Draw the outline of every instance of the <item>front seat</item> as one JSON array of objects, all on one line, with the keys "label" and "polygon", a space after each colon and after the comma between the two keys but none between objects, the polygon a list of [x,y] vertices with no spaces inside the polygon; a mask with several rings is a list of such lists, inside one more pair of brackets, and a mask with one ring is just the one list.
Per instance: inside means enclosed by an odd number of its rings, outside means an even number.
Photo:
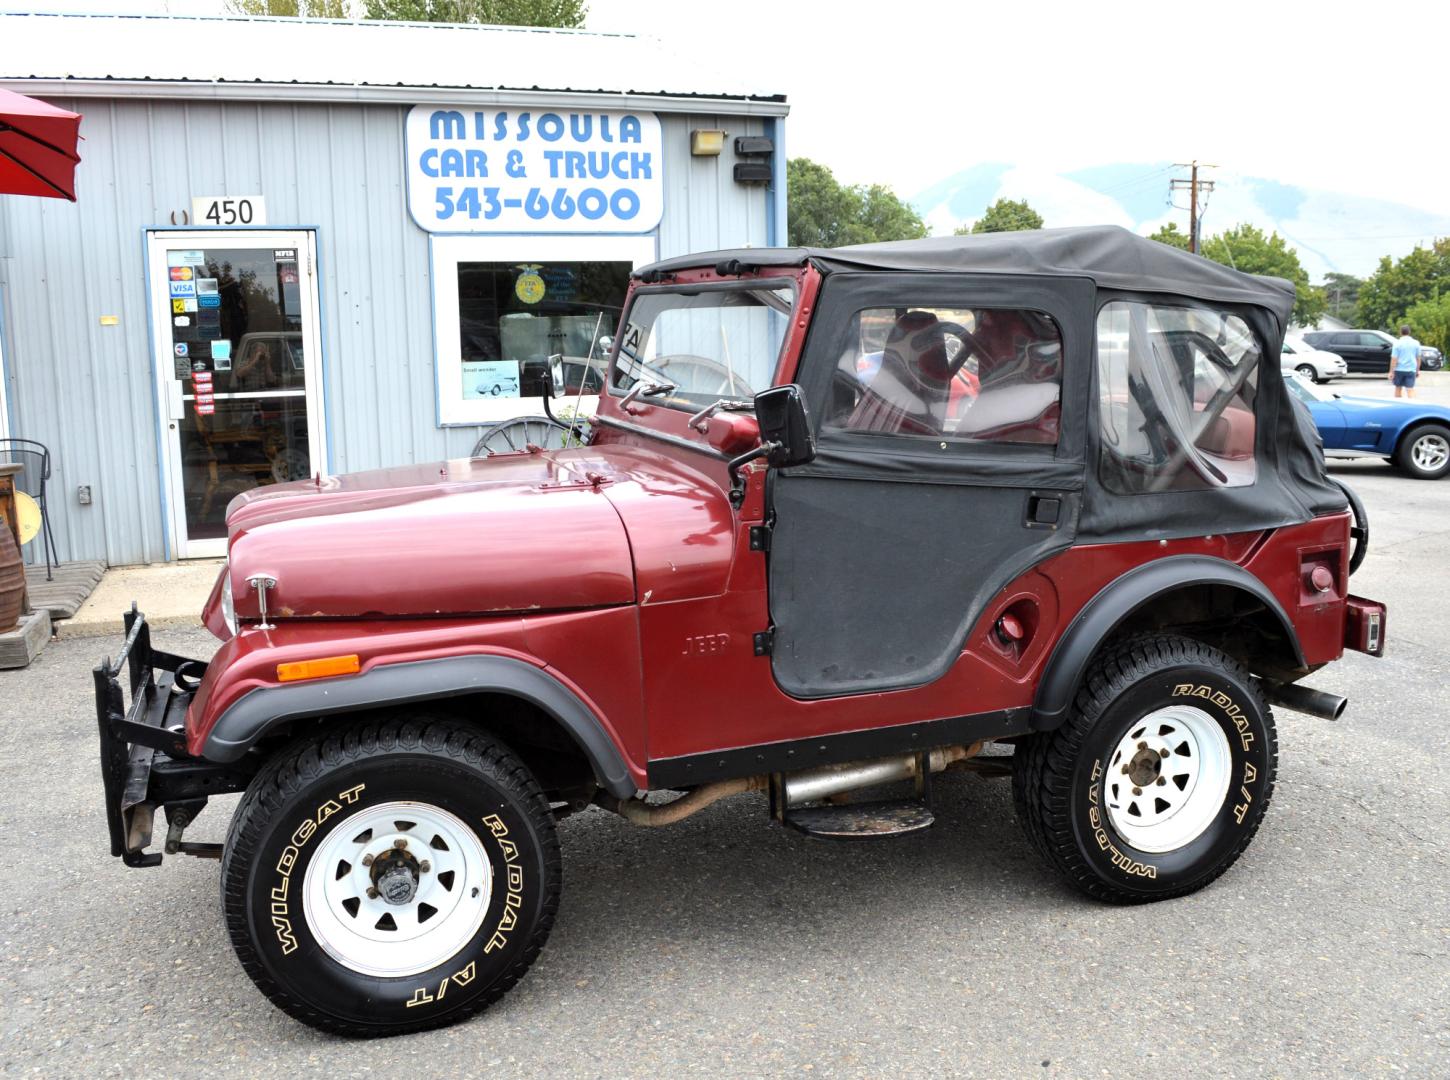
[{"label": "front seat", "polygon": [[864,389],[846,425],[848,430],[936,436],[943,432],[953,371],[942,329],[935,315],[924,311],[908,311],[899,317],[887,336],[880,365],[871,381]]}]

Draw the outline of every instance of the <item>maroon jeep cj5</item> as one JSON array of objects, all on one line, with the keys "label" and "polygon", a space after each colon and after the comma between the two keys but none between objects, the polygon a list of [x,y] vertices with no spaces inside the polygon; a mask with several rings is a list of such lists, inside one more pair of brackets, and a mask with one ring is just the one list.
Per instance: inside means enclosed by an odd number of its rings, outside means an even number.
[{"label": "maroon jeep cj5", "polygon": [[[121,657],[96,669],[102,769],[112,851],[130,866],[154,866],[155,810],[165,810],[164,852],[220,857],[225,918],[243,967],[273,1002],[307,1024],[350,1035],[382,1035],[457,1022],[502,996],[539,955],[562,889],[558,821],[596,806],[639,826],[665,825],[749,791],[772,821],[814,837],[877,838],[929,827],[933,787],[945,772],[1011,773],[1019,819],[1044,860],[1089,897],[1127,904],[1184,896],[1224,874],[1252,839],[1273,793],[1277,746],[1270,703],[1332,719],[1346,703],[1300,682],[1347,649],[1382,654],[1386,609],[1348,592],[1368,539],[1359,501],[1325,475],[1313,425],[1280,379],[1277,359],[1294,298],[1289,283],[1245,275],[1113,228],[974,236],[831,250],[747,250],[673,259],[637,271],[601,382],[598,412],[567,446],[273,485],[238,497],[229,509],[229,558],[204,615],[222,645],[208,663],[158,651],[134,607]],[[210,796],[243,790],[224,846],[182,839]],[[548,385],[562,387],[571,358],[554,357]]]}]

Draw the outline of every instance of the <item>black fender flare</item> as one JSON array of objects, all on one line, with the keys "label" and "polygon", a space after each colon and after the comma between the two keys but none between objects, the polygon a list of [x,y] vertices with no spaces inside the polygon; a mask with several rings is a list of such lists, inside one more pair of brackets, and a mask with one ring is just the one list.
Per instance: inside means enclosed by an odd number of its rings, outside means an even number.
[{"label": "black fender flare", "polygon": [[1260,580],[1239,565],[1209,556],[1185,555],[1166,558],[1135,569],[1111,582],[1095,595],[1074,618],[1052,652],[1038,686],[1031,717],[1032,730],[1052,730],[1062,724],[1088,666],[1100,646],[1129,615],[1153,599],[1185,587],[1208,584],[1230,586],[1254,596],[1278,620],[1293,650],[1298,666],[1304,667],[1303,653],[1294,626],[1277,599]]},{"label": "black fender flare", "polygon": [[484,692],[501,693],[528,701],[552,717],[574,740],[591,765],[601,787],[620,799],[632,798],[637,792],[619,749],[589,707],[545,669],[515,658],[486,655],[470,655],[379,665],[358,676],[252,689],[224,711],[205,739],[202,756],[209,761],[229,764],[242,758],[270,729],[293,719],[324,716]]}]

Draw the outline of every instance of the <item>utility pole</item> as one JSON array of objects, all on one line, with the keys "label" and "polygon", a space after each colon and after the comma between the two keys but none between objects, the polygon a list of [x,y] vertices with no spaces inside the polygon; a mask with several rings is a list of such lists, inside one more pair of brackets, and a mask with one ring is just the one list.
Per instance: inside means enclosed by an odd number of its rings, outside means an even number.
[{"label": "utility pole", "polygon": [[1214,165],[1200,165],[1196,159],[1189,163],[1175,163],[1175,168],[1187,168],[1191,170],[1189,179],[1175,178],[1170,181],[1170,198],[1173,193],[1186,188],[1190,192],[1190,206],[1189,251],[1196,254],[1199,252],[1199,197],[1200,190],[1206,194],[1214,189],[1214,181],[1200,181],[1198,177],[1200,167],[1205,169],[1218,167]]}]

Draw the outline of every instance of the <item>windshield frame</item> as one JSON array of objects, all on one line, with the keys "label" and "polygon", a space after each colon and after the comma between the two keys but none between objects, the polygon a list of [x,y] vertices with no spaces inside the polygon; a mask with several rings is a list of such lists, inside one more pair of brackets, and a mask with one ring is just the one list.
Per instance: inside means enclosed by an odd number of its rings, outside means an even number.
[{"label": "windshield frame", "polygon": [[[783,364],[791,342],[791,327],[801,307],[801,284],[797,277],[774,274],[768,276],[719,281],[674,282],[636,287],[630,294],[621,316],[606,370],[604,390],[608,397],[618,402],[631,392],[632,387],[622,388],[615,384],[624,333],[636,304],[644,298],[673,294],[698,294],[704,292],[778,292],[788,289],[791,299],[780,346],[775,356],[768,385],[754,388],[757,392],[778,384]],[[670,394],[648,397],[649,404],[676,411],[697,414],[706,403]],[[736,400],[722,394],[716,401]],[[780,310],[769,304],[761,304],[774,310]]]}]

